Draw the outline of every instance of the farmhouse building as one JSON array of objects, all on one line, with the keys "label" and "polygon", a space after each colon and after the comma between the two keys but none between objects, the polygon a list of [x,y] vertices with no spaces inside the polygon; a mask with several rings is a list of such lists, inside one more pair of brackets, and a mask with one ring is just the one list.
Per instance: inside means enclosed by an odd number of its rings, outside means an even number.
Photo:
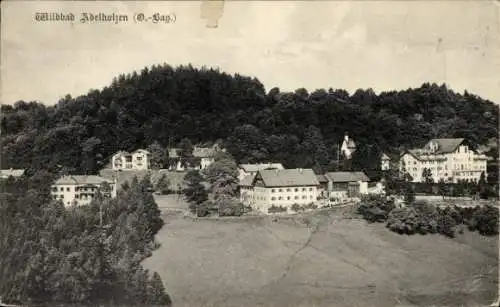
[{"label": "farmhouse building", "polygon": [[110,180],[102,177],[91,175],[87,176],[81,175],[72,175],[68,176],[64,176],[55,181],[51,188],[51,194],[55,200],[62,200],[65,206],[76,205],[86,205],[90,203],[95,194],[99,191],[104,195],[112,198],[116,197],[116,180]]},{"label": "farmhouse building", "polygon": [[117,170],[145,170],[150,169],[150,154],[148,150],[139,149],[131,153],[123,151],[118,152],[112,156],[112,169]]},{"label": "farmhouse building", "polygon": [[268,169],[277,169],[281,170],[284,169],[283,165],[280,163],[263,163],[259,164],[240,164],[238,167],[239,174],[237,179],[241,180],[249,175],[255,175],[258,171]]},{"label": "farmhouse building", "polygon": [[327,197],[337,199],[342,199],[352,197],[357,197],[364,194],[368,194],[368,183],[369,179],[364,172],[329,172],[324,175],[327,181]]},{"label": "farmhouse building", "polygon": [[[442,181],[455,183],[459,180],[466,180],[472,182],[478,182],[483,171],[487,177],[487,157],[471,148],[470,144],[464,138],[450,138],[446,139],[431,139],[423,148],[406,150],[401,154],[399,169],[402,174],[409,174],[414,182],[424,182],[431,177],[434,182]],[[423,174],[425,168],[428,177],[424,179]]]},{"label": "farmhouse building", "polygon": [[258,171],[255,175],[249,175],[241,180],[240,185],[240,194],[241,202],[247,205],[251,205],[256,210],[266,213],[271,206],[290,208],[293,204],[304,205],[316,202],[318,197],[318,193],[319,183],[312,169],[266,169]]}]

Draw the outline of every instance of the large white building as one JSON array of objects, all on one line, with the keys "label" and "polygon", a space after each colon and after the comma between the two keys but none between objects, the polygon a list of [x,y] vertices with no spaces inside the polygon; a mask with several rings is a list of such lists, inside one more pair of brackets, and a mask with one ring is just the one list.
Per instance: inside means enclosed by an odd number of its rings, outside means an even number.
[{"label": "large white building", "polygon": [[250,175],[241,180],[240,185],[240,198],[241,202],[252,207],[257,210],[266,213],[271,206],[282,207],[290,209],[293,204],[304,205],[316,202],[318,197],[318,189],[320,185],[312,169],[271,169],[269,170],[260,170],[254,175]]},{"label": "large white building", "polygon": [[[61,200],[65,206],[76,205],[86,205],[90,203],[92,199],[98,191],[109,197],[116,197],[117,188],[116,185],[116,180],[111,180],[101,177],[93,175],[86,176],[82,175],[71,175],[69,176],[64,176],[55,181],[51,188],[51,194],[55,200]],[[104,190],[104,183],[107,183],[109,190],[107,191]]]},{"label": "large white building", "polygon": [[262,163],[258,164],[242,164],[238,165],[238,170],[239,172],[238,179],[241,180],[249,175],[255,175],[258,171],[268,169],[277,169],[281,170],[284,169],[283,165],[280,163]]},{"label": "large white building", "polygon": [[403,152],[400,158],[400,164],[399,169],[402,174],[409,174],[414,182],[425,182],[425,178],[423,178],[423,170],[428,169],[434,182],[438,182],[442,179],[446,182],[452,182],[456,183],[459,180],[465,180],[473,182],[478,182],[483,171],[487,176],[487,157],[473,150],[465,139],[461,138],[450,138],[446,139],[431,139],[422,149],[411,149]]},{"label": "large white building", "polygon": [[139,149],[131,153],[123,151],[119,151],[112,156],[112,169],[117,170],[145,170],[150,169],[150,155],[149,151],[143,149]]}]

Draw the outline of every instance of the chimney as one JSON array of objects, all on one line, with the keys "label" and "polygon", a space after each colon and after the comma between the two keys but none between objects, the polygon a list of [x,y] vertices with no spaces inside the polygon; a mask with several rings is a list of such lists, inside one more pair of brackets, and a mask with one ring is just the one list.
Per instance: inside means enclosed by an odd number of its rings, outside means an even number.
[{"label": "chimney", "polygon": [[299,173],[301,173],[302,175],[303,170],[304,169],[300,168],[298,169]]},{"label": "chimney", "polygon": [[348,142],[349,139],[348,132],[345,132],[344,141]]},{"label": "chimney", "polygon": [[277,168],[275,171],[276,177],[278,175],[279,171]]}]

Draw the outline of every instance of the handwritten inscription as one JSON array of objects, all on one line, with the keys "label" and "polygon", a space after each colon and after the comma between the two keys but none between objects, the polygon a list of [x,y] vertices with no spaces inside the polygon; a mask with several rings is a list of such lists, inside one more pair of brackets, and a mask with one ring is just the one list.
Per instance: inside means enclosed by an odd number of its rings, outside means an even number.
[{"label": "handwritten inscription", "polygon": [[78,22],[84,24],[101,24],[105,23],[112,24],[126,23],[132,21],[136,23],[152,23],[159,24],[157,23],[168,24],[175,23],[177,18],[175,13],[154,13],[150,14],[140,13],[128,14],[106,13],[100,12],[96,13],[83,12],[79,14],[68,13],[40,12],[35,14],[34,19],[39,22],[70,22],[68,23]]}]

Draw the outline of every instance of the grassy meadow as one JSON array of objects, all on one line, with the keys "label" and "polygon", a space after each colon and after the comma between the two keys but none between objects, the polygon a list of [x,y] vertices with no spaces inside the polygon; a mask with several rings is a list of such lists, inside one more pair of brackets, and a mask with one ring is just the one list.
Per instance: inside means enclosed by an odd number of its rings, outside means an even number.
[{"label": "grassy meadow", "polygon": [[369,306],[479,306],[490,305],[498,296],[498,237],[483,237],[476,233],[466,232],[452,239],[439,235],[420,235],[406,236],[393,233],[380,224],[369,224],[363,220],[352,218],[351,207],[285,217],[253,217],[234,219],[193,219],[184,216],[182,210],[187,208],[187,203],[172,196],[157,196],[157,201],[164,214],[165,225],[158,235],[158,240],[162,245],[151,257],[145,260],[145,266],[158,272],[164,281],[175,306]]}]

